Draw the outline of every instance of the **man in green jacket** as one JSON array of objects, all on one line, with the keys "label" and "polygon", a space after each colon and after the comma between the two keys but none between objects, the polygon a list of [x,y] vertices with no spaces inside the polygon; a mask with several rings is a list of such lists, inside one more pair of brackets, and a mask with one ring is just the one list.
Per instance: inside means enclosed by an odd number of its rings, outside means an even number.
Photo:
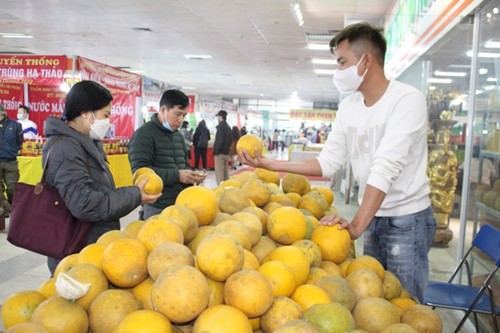
[{"label": "man in green jacket", "polygon": [[163,180],[163,189],[162,196],[153,204],[144,205],[142,219],[146,219],[163,211],[166,207],[174,204],[178,194],[188,186],[203,182],[205,176],[190,169],[187,159],[186,145],[182,134],[178,131],[185,117],[189,103],[188,97],[179,90],[172,89],[165,91],[160,100],[158,113],[154,114],[151,120],[139,128],[132,136],[129,145],[129,160],[133,172],[142,167],[148,167],[154,170]]}]

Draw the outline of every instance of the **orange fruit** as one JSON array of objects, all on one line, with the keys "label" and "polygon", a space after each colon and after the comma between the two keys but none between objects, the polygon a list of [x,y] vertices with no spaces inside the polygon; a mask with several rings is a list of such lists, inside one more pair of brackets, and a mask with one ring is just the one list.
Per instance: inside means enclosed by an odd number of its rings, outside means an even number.
[{"label": "orange fruit", "polygon": [[355,271],[359,269],[369,269],[373,271],[377,274],[381,281],[383,281],[385,274],[385,270],[381,263],[375,258],[371,256],[367,255],[363,255],[353,259],[349,265],[346,270],[346,276],[348,276]]},{"label": "orange fruit", "polygon": [[153,310],[153,305],[151,299],[151,292],[154,282],[155,281],[151,278],[149,277],[137,285],[132,289],[132,293],[135,297],[142,305],[143,308],[149,310]]},{"label": "orange fruit", "polygon": [[168,242],[174,242],[178,243],[183,244],[184,240],[183,232],[179,226],[172,222],[167,221],[162,219],[153,219],[145,222],[141,229],[139,231],[137,235],[137,240],[144,244],[148,251],[152,251],[156,247],[163,243]]},{"label": "orange fruit", "polygon": [[369,269],[358,269],[345,278],[349,284],[354,292],[357,301],[358,301],[364,298],[373,297],[383,297],[383,287],[382,282],[378,276],[375,272]]},{"label": "orange fruit", "polygon": [[288,245],[297,240],[304,239],[306,234],[307,228],[306,218],[302,212],[296,208],[292,207],[279,207],[270,216],[267,225],[267,230],[269,237],[281,244]]},{"label": "orange fruit", "polygon": [[239,242],[229,235],[222,233],[213,233],[200,242],[196,252],[196,258],[198,267],[205,275],[214,280],[219,281],[225,281],[229,276],[243,267],[244,261],[244,255],[243,248]]},{"label": "orange fruit", "polygon": [[407,324],[415,329],[419,332],[440,333],[443,329],[443,325],[442,320],[436,311],[435,311],[430,307],[419,304],[417,304],[406,308],[403,312],[401,316],[401,323]]},{"label": "orange fruit", "polygon": [[210,293],[208,307],[210,307],[224,303],[224,282],[221,282],[213,280],[209,278],[207,278],[207,282],[209,287],[209,291]]},{"label": "orange fruit", "polygon": [[332,302],[327,292],[320,287],[316,285],[310,284],[303,284],[295,289],[290,298],[298,303],[302,308],[305,311],[315,304],[326,304]]},{"label": "orange fruit", "polygon": [[250,239],[252,246],[258,243],[262,236],[262,224],[258,216],[250,212],[240,212],[233,214],[231,218],[240,222],[248,229],[249,233]]},{"label": "orange fruit", "polygon": [[121,289],[108,289],[96,297],[91,304],[88,312],[89,316],[91,329],[93,333],[106,333],[113,332],[114,328],[122,321],[127,314],[141,309],[142,307],[140,302],[136,299],[132,293]]},{"label": "orange fruit", "polygon": [[398,323],[388,326],[381,331],[381,333],[420,333],[416,329],[409,325],[401,323]]},{"label": "orange fruit", "polygon": [[218,206],[221,212],[227,213],[231,215],[241,211],[247,207],[251,207],[250,201],[247,195],[247,193],[240,188],[236,188],[232,187],[234,188],[229,188],[225,189],[221,194],[218,201]]},{"label": "orange fruit", "polygon": [[137,221],[133,221],[127,224],[123,230],[123,232],[127,237],[132,238],[137,238],[137,235],[140,229],[145,222],[141,220],[135,220]]},{"label": "orange fruit", "polygon": [[410,298],[397,297],[390,300],[391,303],[396,306],[400,315],[402,315],[403,312],[406,308],[416,304],[418,303],[414,300]]},{"label": "orange fruit", "polygon": [[329,207],[324,197],[320,192],[316,191],[311,191],[302,196],[297,206],[297,208],[301,209],[305,209],[311,213],[316,219],[321,219],[325,214]]},{"label": "orange fruit", "polygon": [[193,254],[195,254],[200,243],[203,239],[209,235],[215,230],[215,226],[211,225],[207,225],[205,226],[200,226],[197,233],[193,239],[187,244],[188,248],[192,251]]},{"label": "orange fruit", "polygon": [[311,266],[320,266],[321,262],[322,262],[321,251],[318,245],[312,241],[310,240],[305,239],[301,239],[292,243],[293,246],[296,246],[301,249],[306,256],[309,261]]},{"label": "orange fruit", "polygon": [[272,304],[274,297],[272,287],[270,283],[264,275],[257,271],[253,270],[241,270],[229,276],[226,281],[224,287],[224,300],[226,304],[233,306],[241,310],[250,318],[256,317],[262,315]]},{"label": "orange fruit", "polygon": [[199,225],[207,225],[211,223],[215,217],[217,210],[217,201],[215,193],[211,190],[207,188],[200,186],[192,186],[187,188],[180,192],[176,199],[175,203],[176,205],[185,206],[190,209],[194,212],[197,218]]},{"label": "orange fruit", "polygon": [[105,245],[106,246],[118,239],[125,238],[127,237],[122,231],[118,230],[110,230],[101,235],[97,240],[96,243]]},{"label": "orange fruit", "polygon": [[56,279],[55,277],[51,277],[42,283],[37,290],[47,298],[54,296],[56,292],[55,285]]},{"label": "orange fruit", "polygon": [[42,326],[38,324],[30,322],[26,322],[24,323],[20,323],[10,327],[10,328],[5,331],[5,333],[51,333],[48,331]]},{"label": "orange fruit", "polygon": [[[301,318],[303,311],[300,305],[293,300],[288,297],[283,296],[279,296],[274,299],[273,303],[269,309],[261,317],[261,326],[264,332],[274,332],[280,327],[287,322]],[[304,331],[296,331],[302,333]]]},{"label": "orange fruit", "polygon": [[151,168],[147,167],[139,167],[133,174],[133,184],[136,184],[138,177],[146,173],[153,173],[154,175],[155,171]]},{"label": "orange fruit", "polygon": [[350,311],[339,303],[328,303],[326,304],[318,304],[314,305],[304,312],[302,319],[315,325],[320,332],[337,333],[349,332],[357,327],[354,319]]},{"label": "orange fruit", "polygon": [[384,298],[388,300],[391,300],[395,298],[400,297],[402,289],[402,287],[401,283],[397,277],[391,272],[389,271],[385,271],[385,274],[383,282],[383,290]]},{"label": "orange fruit", "polygon": [[320,185],[317,185],[313,187],[312,186],[311,191],[318,191],[322,194],[326,201],[329,207],[330,206],[331,206],[334,201],[334,192],[329,187]]},{"label": "orange fruit", "polygon": [[185,264],[194,267],[195,261],[193,254],[189,248],[182,244],[171,242],[165,242],[154,248],[148,256],[147,262],[147,266],[150,277],[155,281],[167,266],[174,264]]},{"label": "orange fruit", "polygon": [[346,307],[349,311],[353,310],[356,303],[356,298],[354,293],[348,282],[343,278],[339,276],[332,275],[328,275],[328,276],[321,278],[314,282],[314,284],[324,289],[328,294],[330,298],[332,303],[338,303]]},{"label": "orange fruit", "polygon": [[317,244],[320,248],[323,260],[331,261],[337,264],[342,263],[348,256],[351,246],[351,239],[349,233],[346,229],[339,230],[337,225],[329,226],[320,225],[314,229],[311,238],[311,240]]},{"label": "orange fruit", "polygon": [[172,333],[172,327],[169,321],[165,316],[158,312],[151,310],[138,310],[140,311],[135,311],[128,314],[125,317],[118,325],[112,333]]},{"label": "orange fruit", "polygon": [[106,247],[104,244],[92,243],[83,248],[78,254],[77,261],[78,264],[90,264],[95,266],[100,269],[101,267],[101,262],[104,251]]},{"label": "orange fruit", "polygon": [[[267,225],[267,221],[269,217],[269,214],[261,208],[257,207],[247,207],[241,212],[249,212],[257,216],[259,219],[262,225],[262,233],[267,232],[266,225]],[[238,214],[237,212],[235,215]]]},{"label": "orange fruit", "polygon": [[[278,326],[280,327],[272,332],[276,333],[320,333],[320,332],[316,327],[316,326],[301,319],[295,319],[285,323],[284,325]],[[349,333],[357,333],[359,332],[353,331],[349,331]]]},{"label": "orange fruit", "polygon": [[217,332],[218,333],[251,333],[253,332],[251,324],[248,318],[241,310],[229,305],[221,304],[209,308],[203,311],[196,320],[193,329],[193,333]]},{"label": "orange fruit", "polygon": [[318,280],[324,277],[329,275],[329,273],[320,267],[312,266],[310,269],[310,273],[306,282],[308,284],[312,284]]},{"label": "orange fruit", "polygon": [[87,283],[91,285],[87,293],[83,296],[74,301],[79,304],[87,311],[90,305],[90,304],[99,294],[108,289],[108,281],[101,269],[92,264],[77,264],[70,269],[66,274],[77,281],[83,283]]},{"label": "orange fruit", "polygon": [[236,150],[239,155],[244,149],[253,159],[258,155],[256,154],[263,155],[263,148],[264,148],[262,139],[258,136],[253,134],[247,134],[239,138],[236,145]]},{"label": "orange fruit", "polygon": [[258,260],[253,253],[245,249],[244,250],[244,263],[242,269],[249,269],[258,270],[258,269],[260,265]]},{"label": "orange fruit", "polygon": [[53,275],[56,279],[60,272],[61,273],[66,273],[72,267],[77,264],[78,257],[78,253],[76,253],[65,257],[57,265]]},{"label": "orange fruit", "polygon": [[46,300],[46,297],[40,292],[33,290],[27,290],[14,293],[8,296],[3,303],[1,310],[1,314],[4,327],[8,328],[17,324],[30,321],[33,313],[39,304]]},{"label": "orange fruit", "polygon": [[259,179],[251,179],[243,184],[242,189],[246,194],[248,198],[254,202],[256,206],[261,207],[266,204],[270,200],[271,196],[271,192],[269,188],[266,183]]},{"label": "orange fruit", "polygon": [[42,326],[52,333],[87,333],[89,328],[89,319],[85,310],[82,306],[78,304],[65,299],[59,296],[54,296],[39,304],[33,313],[31,321]]},{"label": "orange fruit", "polygon": [[250,250],[252,246],[252,241],[250,232],[244,224],[239,221],[235,220],[228,220],[222,222],[215,226],[214,233],[226,233],[230,235],[241,244],[244,249]]},{"label": "orange fruit", "polygon": [[278,172],[272,171],[266,169],[260,168],[256,168],[254,172],[257,177],[263,181],[267,183],[271,183],[275,184],[279,186],[280,184],[280,176]]},{"label": "orange fruit", "polygon": [[305,176],[297,174],[291,173],[286,173],[282,180],[282,188],[284,193],[295,192],[302,196],[310,191],[311,187],[310,182]]},{"label": "orange fruit", "polygon": [[259,242],[252,247],[251,252],[255,255],[259,262],[260,263],[262,263],[264,258],[273,250],[277,247],[275,242],[270,238],[267,236],[262,236]]},{"label": "orange fruit", "polygon": [[198,223],[197,218],[193,211],[188,208],[184,206],[175,205],[171,205],[164,209],[160,214],[161,218],[166,220],[172,222],[180,227],[183,233],[184,237],[184,242],[189,242],[195,237],[198,230]]},{"label": "orange fruit", "polygon": [[174,264],[167,267],[160,275],[154,284],[151,293],[151,297],[154,309],[166,316],[172,323],[186,323],[196,318],[208,305],[210,293],[209,287],[206,278],[200,271],[193,267],[181,264]]},{"label": "orange fruit", "polygon": [[146,194],[154,195],[162,193],[163,189],[163,181],[161,177],[155,173],[153,173],[147,172],[139,176],[134,184],[137,185],[141,183],[144,179],[147,179],[147,183],[145,184],[143,189]]},{"label": "orange fruit", "polygon": [[274,297],[283,296],[290,296],[296,288],[296,280],[294,274],[292,270],[288,265],[281,261],[267,261],[261,265],[257,270],[262,274],[268,279],[272,287]]},{"label": "orange fruit", "polygon": [[353,312],[353,315],[358,329],[363,329],[369,332],[379,332],[391,325],[400,322],[399,314],[395,306],[385,299],[378,297],[370,297],[359,300]]},{"label": "orange fruit", "polygon": [[336,264],[330,261],[322,261],[319,267],[323,269],[330,275],[334,275],[342,277],[344,276],[341,269],[340,269],[339,265]]},{"label": "orange fruit", "polygon": [[309,262],[307,258],[304,254],[298,247],[292,246],[282,246],[278,247],[272,251],[264,258],[263,263],[269,261],[276,260],[281,261],[288,265],[292,270],[294,274],[297,286],[302,285],[306,281],[309,274],[310,267]]},{"label": "orange fruit", "polygon": [[144,245],[139,241],[134,239],[125,238],[119,239],[108,245],[103,255],[102,262],[101,260],[102,269],[109,281],[116,286],[124,288],[130,288],[135,286],[144,280],[148,276],[147,265],[147,261],[148,251]]}]

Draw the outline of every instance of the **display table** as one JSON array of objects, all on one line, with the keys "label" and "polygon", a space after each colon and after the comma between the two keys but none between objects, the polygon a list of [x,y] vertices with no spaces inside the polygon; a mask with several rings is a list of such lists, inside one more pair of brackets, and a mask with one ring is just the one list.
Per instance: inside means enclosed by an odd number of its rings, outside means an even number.
[{"label": "display table", "polygon": [[[214,168],[214,164],[213,147],[208,147],[207,150],[207,169],[213,170]],[[189,162],[191,167],[193,167],[195,163],[195,157],[194,146],[191,146],[190,157],[190,158]],[[199,165],[194,167],[197,169],[201,169],[202,168],[202,164],[201,157],[200,158]]]},{"label": "display table", "polygon": [[300,161],[309,159],[317,157],[319,154],[319,152],[315,151],[307,151],[295,150],[291,152],[290,160],[293,161]]},{"label": "display table", "polygon": [[[109,162],[109,167],[115,182],[116,187],[128,186],[132,185],[132,176],[130,164],[128,158],[128,154],[120,154],[118,155],[110,155],[107,157]],[[18,164],[20,173],[19,182],[35,185],[34,184],[41,180],[42,172],[42,157],[40,156],[33,157],[25,156],[17,156]]]}]

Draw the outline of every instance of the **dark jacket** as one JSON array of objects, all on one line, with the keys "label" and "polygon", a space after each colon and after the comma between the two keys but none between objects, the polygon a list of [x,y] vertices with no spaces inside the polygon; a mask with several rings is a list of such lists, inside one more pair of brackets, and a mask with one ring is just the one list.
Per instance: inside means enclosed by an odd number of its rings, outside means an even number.
[{"label": "dark jacket", "polygon": [[22,128],[21,124],[5,116],[5,118],[0,124],[0,162],[6,162],[15,161],[18,155],[18,152],[22,149],[23,137]]},{"label": "dark jacket", "polygon": [[214,155],[228,155],[229,153],[231,144],[233,140],[232,137],[232,131],[230,127],[225,120],[216,126],[217,131],[215,137],[213,152]]},{"label": "dark jacket", "polygon": [[158,115],[154,114],[151,120],[139,128],[132,136],[129,143],[129,158],[131,166],[133,172],[141,167],[147,167],[151,168],[162,178],[164,185],[162,195],[153,206],[161,209],[174,204],[178,194],[189,185],[180,183],[179,178],[179,170],[184,169],[189,169],[187,161],[187,152],[185,142],[182,134],[178,131],[173,132],[165,128],[158,119]]},{"label": "dark jacket", "polygon": [[193,138],[193,145],[196,147],[206,148],[208,147],[208,143],[210,140],[210,132],[208,129],[204,120],[202,120],[197,127],[194,133]]},{"label": "dark jacket", "polygon": [[141,196],[139,188],[135,186],[123,187],[116,189],[113,178],[109,169],[104,151],[100,142],[93,140],[88,136],[71,128],[63,121],[54,117],[49,117],[44,124],[44,132],[48,139],[43,149],[42,164],[48,158],[48,163],[45,171],[45,183],[56,188],[62,197],[68,208],[74,216],[84,221],[94,222],[89,239],[89,243],[95,242],[100,235],[107,231],[120,228],[119,218],[125,216],[141,204]]}]

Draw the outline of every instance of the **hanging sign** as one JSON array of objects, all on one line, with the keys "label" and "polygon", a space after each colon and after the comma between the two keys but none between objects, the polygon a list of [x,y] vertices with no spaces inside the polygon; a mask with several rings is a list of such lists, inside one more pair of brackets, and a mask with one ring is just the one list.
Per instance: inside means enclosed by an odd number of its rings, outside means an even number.
[{"label": "hanging sign", "polygon": [[41,86],[31,85],[28,87],[29,97],[29,103],[28,107],[30,108],[29,119],[33,121],[37,124],[39,135],[43,136],[43,122],[50,116],[61,117],[64,109],[66,94],[57,87],[51,86]]},{"label": "hanging sign", "polygon": [[290,119],[297,119],[307,121],[316,121],[333,122],[335,119],[336,111],[332,110],[310,109],[291,109],[290,112]]},{"label": "hanging sign", "polygon": [[111,128],[111,137],[130,137],[134,132],[136,98],[135,96],[126,94],[114,94],[114,100],[113,100],[110,118]]},{"label": "hanging sign", "polygon": [[24,104],[24,86],[21,84],[14,84],[0,83],[0,104],[2,104],[9,117],[15,119],[17,114],[18,108],[20,104]]},{"label": "hanging sign", "polygon": [[66,56],[48,56],[26,55],[0,55],[0,83],[15,83],[20,84],[24,83],[42,85],[58,86],[63,82],[63,78],[66,67],[67,60]]},{"label": "hanging sign", "polygon": [[127,72],[117,68],[113,67],[81,57],[78,57],[77,64],[81,74],[82,80],[91,80],[99,83],[111,91],[113,95],[121,93],[128,94],[138,97],[140,97],[142,93],[142,79],[140,75]]}]

